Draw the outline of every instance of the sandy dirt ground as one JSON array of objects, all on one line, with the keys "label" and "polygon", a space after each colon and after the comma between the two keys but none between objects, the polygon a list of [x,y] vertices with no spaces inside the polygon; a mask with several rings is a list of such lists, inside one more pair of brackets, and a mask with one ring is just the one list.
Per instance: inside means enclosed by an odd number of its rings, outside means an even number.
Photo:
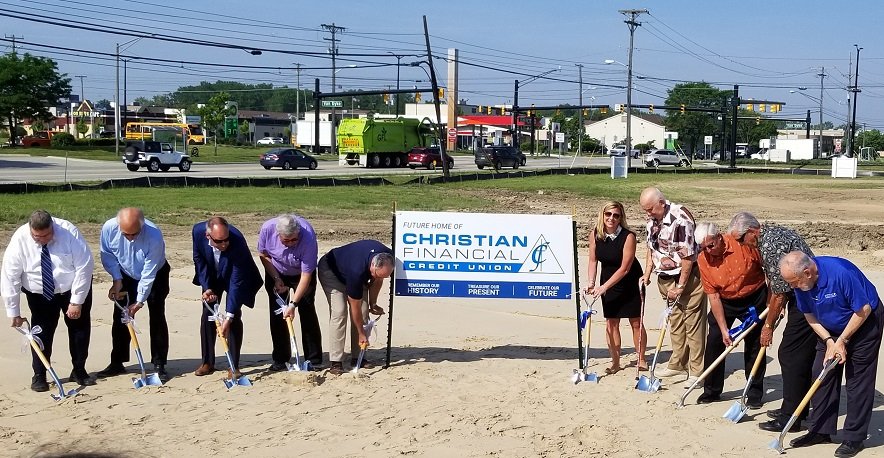
[{"label": "sandy dirt ground", "polygon": [[[111,453],[120,456],[576,456],[723,456],[773,455],[767,445],[777,435],[757,429],[767,409],[779,407],[783,387],[775,349],[769,353],[764,409],[752,411],[738,425],[721,418],[745,386],[740,348],[728,358],[724,401],[696,406],[699,389],[690,395],[685,409],[674,407],[684,390],[680,379],[665,379],[661,392],[650,394],[634,390],[635,356],[627,326],[622,326],[625,371],[602,377],[598,384],[571,382],[572,370],[577,367],[575,304],[569,301],[450,300],[395,298],[391,368],[363,370],[361,376],[267,372],[270,348],[267,299],[262,290],[257,307],[244,313],[243,369],[255,386],[225,390],[222,372],[203,378],[191,374],[199,363],[199,290],[189,282],[193,274],[189,228],[164,227],[173,271],[167,313],[171,334],[169,372],[174,376],[165,386],[134,389],[129,375],[101,380],[75,397],[55,404],[47,394],[30,391],[30,356],[19,351],[21,337],[11,329],[0,333],[0,456],[30,456],[74,451]],[[818,254],[840,255],[855,261],[884,292],[884,184],[869,183],[833,188],[831,180],[701,180],[689,184],[705,197],[687,202],[699,220],[726,224],[734,212],[745,209],[798,230]],[[581,245],[580,272],[585,272],[585,234],[601,201],[548,192],[500,193],[498,210],[515,213],[567,214],[577,207]],[[92,341],[87,369],[94,374],[109,362],[111,305],[104,297],[110,279],[99,265],[96,270]],[[390,239],[389,221],[312,220],[321,240],[320,252],[359,238]],[[876,397],[867,449],[859,456],[877,456],[884,450],[884,372],[879,365]],[[604,323],[593,323],[590,369],[602,375],[610,362],[604,342]],[[59,326],[52,361],[62,378],[70,372],[65,326]],[[652,346],[660,330],[661,297],[650,295],[645,323]],[[373,362],[383,362],[388,322],[382,321],[368,354]],[[227,215],[245,234],[254,234],[267,215]],[[832,456],[836,444],[787,451],[790,457]],[[626,204],[630,221],[643,234],[643,220],[636,198]],[[97,225],[80,225],[97,257]],[[324,330],[329,319],[325,299],[319,294],[316,307]],[[13,228],[0,230],[0,244],[8,241]],[[149,308],[137,315],[146,332]],[[149,361],[149,337],[139,336]],[[668,337],[660,358],[664,363],[669,355]],[[127,367],[132,374],[138,369],[133,356]],[[218,367],[227,366],[219,347]],[[643,259],[644,243],[639,244],[639,257]],[[253,249],[257,236],[248,237]]]}]

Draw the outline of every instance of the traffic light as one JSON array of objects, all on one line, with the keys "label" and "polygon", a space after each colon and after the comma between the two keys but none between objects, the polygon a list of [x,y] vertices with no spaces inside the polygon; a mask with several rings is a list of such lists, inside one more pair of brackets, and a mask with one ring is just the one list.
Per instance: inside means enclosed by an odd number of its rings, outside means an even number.
[{"label": "traffic light", "polygon": [[616,108],[620,113],[624,113],[625,111],[625,105],[621,104],[617,104]]},{"label": "traffic light", "polygon": [[686,111],[686,106],[685,104],[681,104],[680,107],[680,111],[683,115]]},{"label": "traffic light", "polygon": [[600,113],[603,114],[607,114],[608,110],[608,108],[606,107],[601,107],[600,109]]},{"label": "traffic light", "polygon": [[765,112],[766,110],[766,108],[765,104],[761,103],[759,104],[758,105],[758,111],[761,112]]},{"label": "traffic light", "polygon": [[654,106],[652,105],[653,104],[649,105],[649,113],[653,114],[654,110]]},{"label": "traffic light", "polygon": [[438,88],[438,98],[441,99],[439,100],[444,99],[444,88]]},{"label": "traffic light", "polygon": [[487,114],[490,115],[492,114],[492,107],[490,106],[485,107],[487,108]]},{"label": "traffic light", "polygon": [[749,111],[754,111],[754,105],[753,103],[749,103],[747,104],[746,105],[746,109]]},{"label": "traffic light", "polygon": [[760,115],[759,117],[756,117],[756,125],[760,125],[761,119]]},{"label": "traffic light", "polygon": [[778,104],[771,104],[770,108],[770,112],[773,113],[778,113],[780,110],[780,105]]},{"label": "traffic light", "polygon": [[533,111],[529,110],[526,112],[526,116],[529,118],[533,117],[532,116],[532,112]]},{"label": "traffic light", "polygon": [[385,104],[388,104],[390,100],[390,95],[385,93],[383,95],[383,100]]},{"label": "traffic light", "polygon": [[583,109],[583,115],[585,118],[588,114],[588,110],[587,109]]},{"label": "traffic light", "polygon": [[483,107],[482,105],[478,105],[476,111],[477,113],[481,114],[483,111]]},{"label": "traffic light", "polygon": [[422,97],[420,92],[416,92],[414,97],[415,101],[416,102],[420,102]]}]

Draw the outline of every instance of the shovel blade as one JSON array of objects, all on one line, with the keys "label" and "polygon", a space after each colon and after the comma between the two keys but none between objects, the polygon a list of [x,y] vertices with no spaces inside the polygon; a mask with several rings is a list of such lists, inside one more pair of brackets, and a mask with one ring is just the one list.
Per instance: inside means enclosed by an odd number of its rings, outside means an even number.
[{"label": "shovel blade", "polygon": [[582,373],[579,369],[573,369],[573,374],[571,378],[572,382],[576,385],[577,384],[583,380]]},{"label": "shovel blade", "polygon": [[228,379],[224,379],[223,382],[228,390],[229,390],[235,386],[236,386],[236,382],[234,380]]},{"label": "shovel blade", "polygon": [[738,423],[743,417],[746,413],[748,409],[748,406],[744,405],[739,401],[735,401],[733,405],[724,413],[722,417],[727,419],[734,423]]},{"label": "shovel blade", "polygon": [[135,389],[139,389],[147,385],[146,380],[139,377],[133,377],[132,380]]},{"label": "shovel blade", "polygon": [[641,375],[638,380],[635,387],[638,390],[651,393],[657,392],[660,388],[662,384],[660,379],[654,378],[652,379],[646,376]]},{"label": "shovel blade", "polygon": [[598,383],[599,379],[598,375],[594,372],[590,373],[585,373],[583,377],[583,381]]},{"label": "shovel blade", "polygon": [[156,373],[152,373],[147,375],[146,380],[146,384],[150,386],[162,386],[163,384],[158,374]]},{"label": "shovel blade", "polygon": [[58,395],[54,394],[51,394],[51,397],[56,401],[60,401],[65,399],[69,397],[72,397],[78,394],[77,389],[73,389],[65,393],[64,389],[60,387]]},{"label": "shovel blade", "polygon": [[783,445],[783,438],[781,437],[769,443],[768,447],[776,451],[780,454],[784,454],[785,452]]}]

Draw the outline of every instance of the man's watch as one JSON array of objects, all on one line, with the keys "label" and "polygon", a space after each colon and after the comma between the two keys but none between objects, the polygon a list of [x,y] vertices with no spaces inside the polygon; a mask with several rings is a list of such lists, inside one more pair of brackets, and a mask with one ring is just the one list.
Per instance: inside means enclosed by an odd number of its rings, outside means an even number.
[{"label": "man's watch", "polygon": [[676,289],[684,289],[685,285],[683,284],[677,284],[675,285]]},{"label": "man's watch", "polygon": [[773,329],[774,327],[772,323],[765,322],[764,325],[765,328],[769,329]]}]

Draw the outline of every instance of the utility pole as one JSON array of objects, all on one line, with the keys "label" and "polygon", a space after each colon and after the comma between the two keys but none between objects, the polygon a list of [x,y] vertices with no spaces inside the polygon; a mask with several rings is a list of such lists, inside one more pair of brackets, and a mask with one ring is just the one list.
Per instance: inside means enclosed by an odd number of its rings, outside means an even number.
[{"label": "utility pole", "polygon": [[[331,33],[331,38],[323,38],[323,40],[330,41],[330,46],[329,51],[332,57],[332,87],[330,92],[336,92],[336,56],[338,53],[338,49],[337,44],[340,40],[335,37],[338,32],[342,32],[347,29],[333,24],[321,24],[321,27],[327,30]],[[336,111],[335,107],[332,107],[331,132],[331,154],[336,154],[336,128],[335,115]]]},{"label": "utility pole", "polygon": [[22,40],[25,38],[22,36],[18,36],[18,37],[13,34],[14,35],[5,35],[5,38],[11,40],[12,42],[12,53],[15,54],[17,49],[16,46],[16,41],[18,40]]},{"label": "utility pole", "polygon": [[856,66],[854,70],[854,83],[851,91],[853,94],[853,99],[852,114],[850,126],[849,147],[847,153],[848,157],[853,157],[853,152],[856,129],[856,112],[858,93],[862,91],[858,87],[858,79],[859,57],[860,52],[863,48],[855,44],[856,52]]},{"label": "utility pole", "polygon": [[648,13],[647,9],[632,9],[628,10],[619,10],[620,13],[625,15],[629,18],[625,22],[628,26],[630,33],[630,38],[628,60],[627,91],[627,104],[626,115],[627,113],[626,152],[630,166],[632,159],[631,115],[631,110],[632,106],[631,102],[632,88],[633,62],[634,36],[634,30],[642,24],[635,21],[637,16],[644,13]]},{"label": "utility pole", "polygon": [[119,65],[120,59],[119,55],[120,51],[120,44],[116,42],[115,55],[116,64],[115,81],[114,104],[114,120],[115,152],[116,157],[119,158],[120,154],[120,143],[121,127],[120,116],[121,114],[119,101],[120,95],[120,78]]},{"label": "utility pole", "polygon": [[582,75],[583,64],[574,64],[578,67],[579,73],[579,104],[581,108],[578,111],[579,124],[578,137],[578,144],[577,153],[579,156],[582,152],[582,140],[584,129],[583,108],[583,93],[582,86],[583,82]]},{"label": "utility pole", "polygon": [[122,130],[127,123],[127,115],[126,111],[127,103],[127,67],[128,59],[120,59],[123,63],[123,96],[121,100],[120,99],[121,105],[121,122],[120,124]]},{"label": "utility pole", "polygon": [[401,55],[394,54],[390,52],[397,60],[397,81],[396,88],[397,92],[395,95],[395,102],[396,106],[395,111],[396,117],[398,118],[400,114],[400,95],[398,92],[400,88],[400,62],[402,57],[405,57]]},{"label": "utility pole", "polygon": [[295,63],[296,67],[297,78],[296,89],[296,112],[295,127],[293,130],[293,134],[296,135],[297,133],[297,123],[300,117],[300,104],[299,99],[300,91],[300,83],[301,63]]},{"label": "utility pole", "polygon": [[[427,61],[433,94],[437,124],[437,135],[439,146],[441,159],[443,167],[443,182],[447,181],[450,177],[450,165],[447,160],[446,153],[446,138],[443,134],[441,119],[441,113],[439,93],[437,80],[432,58],[433,58],[431,48],[426,15],[423,15],[423,22],[425,42],[426,43]],[[453,122],[456,129],[456,118]]]},{"label": "utility pole", "polygon": [[[846,140],[846,144],[849,148],[850,144],[850,125],[851,105],[852,101],[850,80],[852,76],[853,70],[853,55],[851,52],[849,55],[849,63],[847,81],[847,97],[846,130],[845,134]],[[845,155],[845,150],[840,153]]]},{"label": "utility pole", "polygon": [[85,101],[84,90],[84,85],[83,81],[86,76],[84,75],[75,75],[74,78],[78,78],[80,79],[81,91],[80,95],[81,99],[81,103]]},{"label": "utility pole", "polygon": [[820,87],[819,110],[819,117],[818,154],[817,158],[822,159],[823,157],[823,113],[824,79],[826,75],[825,72],[825,67],[821,67],[820,73],[818,75],[820,78]]}]

